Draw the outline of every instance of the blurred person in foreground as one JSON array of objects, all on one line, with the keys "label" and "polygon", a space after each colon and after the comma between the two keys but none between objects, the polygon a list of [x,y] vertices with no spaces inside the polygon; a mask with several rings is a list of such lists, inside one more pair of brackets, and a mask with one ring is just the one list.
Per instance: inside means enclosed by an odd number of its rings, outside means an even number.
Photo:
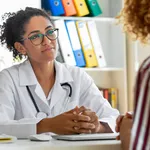
[{"label": "blurred person in foreground", "polygon": [[[117,118],[116,123],[117,123],[116,130],[117,132],[121,132],[117,139],[120,139],[122,143],[123,150],[150,150],[150,55],[148,58],[144,60],[144,61],[140,67],[138,72],[135,86],[134,101],[134,112],[133,114],[127,113],[125,115],[121,115]],[[147,44],[149,44],[150,36],[150,0],[124,0],[124,7],[121,11],[117,18],[120,24],[124,25],[123,26],[124,31],[126,32],[134,38],[132,39],[138,40],[142,43]]]}]

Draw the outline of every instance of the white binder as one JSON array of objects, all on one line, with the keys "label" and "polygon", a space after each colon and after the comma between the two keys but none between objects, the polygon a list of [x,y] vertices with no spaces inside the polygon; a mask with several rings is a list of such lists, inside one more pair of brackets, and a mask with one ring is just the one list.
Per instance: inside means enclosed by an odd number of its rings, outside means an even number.
[{"label": "white binder", "polygon": [[94,49],[98,63],[99,67],[104,67],[106,66],[106,62],[102,47],[100,39],[98,33],[96,26],[96,23],[93,21],[87,21],[87,24],[91,39]]},{"label": "white binder", "polygon": [[58,37],[61,50],[65,63],[71,65],[75,66],[76,64],[76,63],[72,49],[70,41],[68,35],[65,24],[64,20],[56,20],[54,21],[55,27],[59,29],[59,35]]},{"label": "white binder", "polygon": [[85,62],[81,46],[80,41],[78,35],[78,33],[76,27],[75,21],[71,20],[67,20],[69,21],[65,21],[65,23],[68,34],[72,48],[76,62],[77,66],[82,67],[86,65]]}]

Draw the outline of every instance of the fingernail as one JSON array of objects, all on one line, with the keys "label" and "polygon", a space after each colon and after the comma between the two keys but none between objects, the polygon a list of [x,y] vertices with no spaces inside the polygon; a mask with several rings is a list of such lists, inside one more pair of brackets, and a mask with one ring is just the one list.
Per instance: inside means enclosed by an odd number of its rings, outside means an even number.
[{"label": "fingernail", "polygon": [[92,127],[93,130],[95,127],[94,123],[91,127]]},{"label": "fingernail", "polygon": [[89,121],[92,119],[89,117],[86,119]]},{"label": "fingernail", "polygon": [[76,130],[80,129],[78,127],[74,127],[75,131]]},{"label": "fingernail", "polygon": [[73,114],[77,114],[75,110],[73,113]]}]

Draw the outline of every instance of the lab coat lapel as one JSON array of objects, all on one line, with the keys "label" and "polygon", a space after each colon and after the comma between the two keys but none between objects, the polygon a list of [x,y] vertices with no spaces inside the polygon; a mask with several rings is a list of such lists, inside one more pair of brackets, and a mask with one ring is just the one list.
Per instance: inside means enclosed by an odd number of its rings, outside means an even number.
[{"label": "lab coat lapel", "polygon": [[37,80],[32,68],[31,64],[30,64],[29,60],[26,60],[26,61],[20,64],[19,69],[19,76],[20,86],[35,85],[37,84]]},{"label": "lab coat lapel", "polygon": [[66,92],[61,86],[59,82],[56,82],[54,86],[54,88],[52,94],[50,106],[50,110],[51,109],[58,103],[56,102],[59,102],[65,98],[66,96]]},{"label": "lab coat lapel", "polygon": [[45,103],[47,104],[46,97],[39,83],[38,82],[33,70],[31,65],[29,61],[30,60],[26,60],[26,61],[21,64],[20,63],[19,72],[20,86],[35,86],[35,90],[34,90],[36,94],[40,99],[41,100]]},{"label": "lab coat lapel", "polygon": [[52,109],[58,102],[63,104],[67,97],[67,92],[61,85],[61,83],[68,83],[73,82],[73,79],[70,73],[66,67],[64,67],[66,66],[56,61],[55,62],[56,78],[53,91],[52,94],[50,108]]},{"label": "lab coat lapel", "polygon": [[[47,102],[45,94],[44,94],[43,90],[38,82],[35,89],[35,92],[38,97],[45,102]],[[47,103],[47,104],[48,104],[49,103]]]}]

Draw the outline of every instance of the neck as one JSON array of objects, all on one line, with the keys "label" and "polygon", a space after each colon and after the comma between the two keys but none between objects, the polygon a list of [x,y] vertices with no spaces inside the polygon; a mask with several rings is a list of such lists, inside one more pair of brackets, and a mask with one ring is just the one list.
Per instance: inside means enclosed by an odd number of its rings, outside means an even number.
[{"label": "neck", "polygon": [[54,65],[54,61],[52,61],[45,63],[39,63],[32,61],[30,61],[33,68],[33,69],[38,81],[41,82],[39,81],[43,82],[41,81],[47,81],[53,79],[54,79],[55,73]]}]

